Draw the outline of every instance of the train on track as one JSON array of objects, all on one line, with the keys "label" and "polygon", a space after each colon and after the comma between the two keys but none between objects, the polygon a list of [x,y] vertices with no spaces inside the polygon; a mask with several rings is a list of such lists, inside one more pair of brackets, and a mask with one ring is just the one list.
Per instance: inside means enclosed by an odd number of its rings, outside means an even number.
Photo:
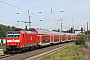
[{"label": "train on track", "polygon": [[43,46],[51,45],[55,44],[69,41],[73,41],[76,40],[77,35],[75,34],[68,33],[58,32],[51,31],[43,30],[32,28],[31,27],[29,31],[19,30],[11,30],[6,33],[6,51],[9,51],[7,52],[11,51],[14,52],[12,51],[17,52],[21,52],[31,49],[31,50],[37,48],[39,48]]}]

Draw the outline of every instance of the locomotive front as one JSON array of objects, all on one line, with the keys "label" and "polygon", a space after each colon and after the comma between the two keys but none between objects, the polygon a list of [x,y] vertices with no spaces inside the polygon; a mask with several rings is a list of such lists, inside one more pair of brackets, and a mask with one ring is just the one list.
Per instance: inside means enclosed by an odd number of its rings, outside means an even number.
[{"label": "locomotive front", "polygon": [[8,31],[6,35],[6,50],[9,51],[15,51],[20,49],[20,31]]}]

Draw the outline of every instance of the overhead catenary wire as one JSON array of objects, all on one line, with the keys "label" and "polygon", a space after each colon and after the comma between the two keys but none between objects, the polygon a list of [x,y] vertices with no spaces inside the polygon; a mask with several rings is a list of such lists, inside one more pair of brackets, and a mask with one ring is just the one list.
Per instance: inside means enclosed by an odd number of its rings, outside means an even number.
[{"label": "overhead catenary wire", "polygon": [[46,11],[45,11],[42,9],[36,6],[25,0],[22,1],[24,1],[30,5],[36,8],[42,10],[38,12],[43,13],[41,11],[48,13],[51,13]]},{"label": "overhead catenary wire", "polygon": [[[0,1],[1,2],[8,5],[18,9],[23,11],[26,12],[28,11],[26,10],[25,10],[16,6],[10,4],[3,1]],[[37,15],[33,13],[29,12],[31,14],[35,16],[40,17],[44,19],[50,21],[48,19]],[[54,17],[55,17],[53,14],[51,15]],[[57,18],[52,19],[55,20]],[[25,1],[27,0],[23,0]],[[31,5],[32,5],[32,4],[31,3]],[[34,7],[35,7],[35,6],[34,5]],[[37,8],[38,8],[38,7],[37,6]],[[43,11],[43,10],[42,9],[42,11]]]},{"label": "overhead catenary wire", "polygon": [[0,2],[1,2],[8,5],[16,8],[23,11],[27,12],[27,11],[15,6],[5,2],[1,1]]},{"label": "overhead catenary wire", "polygon": [[2,17],[8,19],[18,20],[19,19],[14,19],[9,17],[3,16],[0,15],[0,17]]},{"label": "overhead catenary wire", "polygon": [[49,12],[45,11],[38,7],[32,4],[25,0],[22,1],[24,1],[30,5],[31,5],[36,8],[41,10],[40,13],[43,13],[41,11],[45,12],[50,14],[51,12],[51,14],[53,18],[53,20],[58,20],[58,19],[53,13],[53,9],[51,8],[50,12]]},{"label": "overhead catenary wire", "polygon": [[[0,1],[0,2],[13,7],[25,12],[28,12],[28,10],[25,10],[16,6],[13,5],[6,2]],[[51,21],[49,20],[48,19],[37,15],[33,13],[29,12],[31,14],[35,16],[40,17],[44,19],[46,20],[44,21]],[[10,17],[6,17],[2,16],[5,18],[9,18]],[[14,20],[16,20],[15,18]],[[27,15],[28,15],[28,14],[27,13]]]},{"label": "overhead catenary wire", "polygon": [[[25,10],[18,7],[5,2],[1,1],[0,2],[1,2],[8,5],[18,9],[24,11],[24,12],[28,12],[28,10]],[[29,12],[31,14],[35,16],[40,17],[47,20],[49,19],[44,18],[33,13]]]}]

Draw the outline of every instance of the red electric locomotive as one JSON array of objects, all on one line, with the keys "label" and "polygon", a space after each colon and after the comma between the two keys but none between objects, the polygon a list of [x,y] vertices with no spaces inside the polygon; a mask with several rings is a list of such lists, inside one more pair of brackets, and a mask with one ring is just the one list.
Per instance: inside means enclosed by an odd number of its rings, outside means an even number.
[{"label": "red electric locomotive", "polygon": [[21,52],[27,50],[37,48],[41,46],[46,46],[47,45],[54,44],[62,42],[65,42],[70,40],[71,41],[76,39],[76,35],[75,34],[65,33],[58,32],[54,32],[50,31],[52,32],[44,30],[40,30],[32,28],[31,27],[30,31],[18,30],[12,30],[7,32],[6,37],[6,50],[8,51],[12,51],[17,52],[17,51]]}]

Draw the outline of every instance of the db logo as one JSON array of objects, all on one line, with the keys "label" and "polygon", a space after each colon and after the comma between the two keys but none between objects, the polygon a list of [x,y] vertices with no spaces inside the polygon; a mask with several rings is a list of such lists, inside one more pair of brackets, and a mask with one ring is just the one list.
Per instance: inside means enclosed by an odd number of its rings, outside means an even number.
[{"label": "db logo", "polygon": [[13,38],[12,42],[16,41],[14,40]]}]

